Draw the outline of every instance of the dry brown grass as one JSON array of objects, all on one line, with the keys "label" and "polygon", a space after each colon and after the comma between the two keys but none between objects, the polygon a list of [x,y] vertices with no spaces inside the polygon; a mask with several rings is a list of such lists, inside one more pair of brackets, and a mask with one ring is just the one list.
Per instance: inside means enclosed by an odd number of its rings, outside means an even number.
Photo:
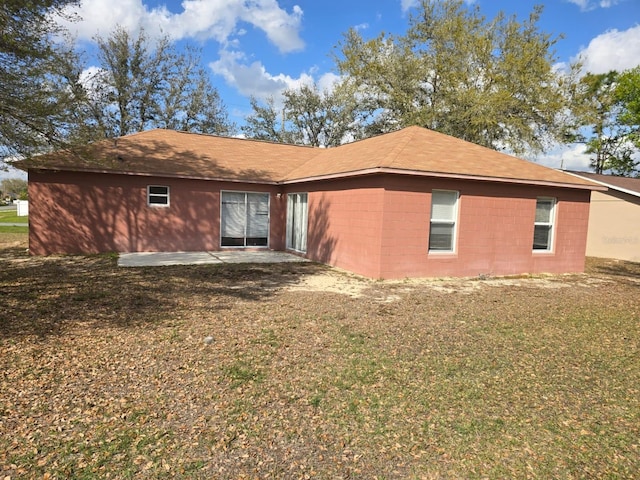
[{"label": "dry brown grass", "polygon": [[510,279],[371,282],[312,264],[202,266],[120,269],[111,256],[29,258],[24,245],[14,238],[0,247],[0,478],[431,478],[637,478],[640,472],[640,264],[591,260],[587,275]]}]

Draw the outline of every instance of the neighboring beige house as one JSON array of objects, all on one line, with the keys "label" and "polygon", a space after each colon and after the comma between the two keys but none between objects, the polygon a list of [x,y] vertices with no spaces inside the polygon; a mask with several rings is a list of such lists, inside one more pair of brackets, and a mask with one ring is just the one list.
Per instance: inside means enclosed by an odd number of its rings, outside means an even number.
[{"label": "neighboring beige house", "polygon": [[640,178],[633,178],[582,172],[570,172],[576,175],[607,187],[608,191],[592,191],[586,252],[587,256],[601,257],[640,262]]}]

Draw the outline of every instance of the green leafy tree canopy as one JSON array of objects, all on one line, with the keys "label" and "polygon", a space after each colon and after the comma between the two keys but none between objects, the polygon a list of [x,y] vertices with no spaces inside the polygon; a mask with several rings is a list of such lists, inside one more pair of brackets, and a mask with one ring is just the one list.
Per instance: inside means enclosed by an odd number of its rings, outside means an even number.
[{"label": "green leafy tree canopy", "polygon": [[367,97],[359,94],[357,86],[348,79],[343,79],[328,89],[322,90],[316,85],[303,85],[299,88],[290,88],[283,92],[283,109],[278,113],[273,97],[262,104],[255,98],[250,99],[253,111],[246,119],[246,125],[242,127],[243,132],[251,138],[323,147],[337,146],[348,140],[363,138],[366,134],[368,111],[366,106]]},{"label": "green leafy tree canopy", "polygon": [[559,76],[552,70],[556,59],[552,48],[557,40],[537,27],[543,7],[535,7],[524,22],[501,14],[490,20],[481,15],[480,7],[467,7],[462,0],[422,0],[410,19],[406,34],[396,37],[384,34],[366,41],[356,30],[350,30],[339,45],[336,60],[340,73],[353,79],[373,100],[372,108],[378,112],[376,120],[369,130],[386,131],[410,125],[419,125],[495,149],[507,149],[517,154],[542,151],[563,134],[563,126],[558,124],[558,118],[567,104]]},{"label": "green leafy tree canopy", "polygon": [[67,114],[71,97],[66,80],[64,67],[74,55],[72,51],[62,39],[64,32],[55,21],[55,17],[63,15],[65,7],[78,2],[74,0],[7,0],[0,2],[0,158],[30,155],[60,144],[65,138]]},{"label": "green leafy tree canopy", "polygon": [[614,71],[602,74],[587,73],[579,80],[573,100],[573,110],[576,120],[574,140],[586,144],[585,153],[590,154],[591,166],[596,173],[604,173],[608,171],[616,175],[638,176],[640,142],[640,66],[621,73]]},{"label": "green leafy tree canopy", "polygon": [[137,36],[118,26],[107,38],[97,37],[99,69],[87,80],[83,97],[84,119],[78,126],[78,130],[84,129],[84,136],[116,137],[153,128],[168,128],[201,133],[230,134],[235,131],[235,125],[229,121],[226,109],[217,91],[212,85],[206,72],[200,65],[200,58],[197,51],[190,47],[180,53],[167,35],[154,42],[141,30]]},{"label": "green leafy tree canopy", "polygon": [[19,178],[5,178],[0,183],[0,192],[2,192],[3,196],[8,196],[13,199],[26,199],[27,195],[28,187],[27,181],[23,179]]}]

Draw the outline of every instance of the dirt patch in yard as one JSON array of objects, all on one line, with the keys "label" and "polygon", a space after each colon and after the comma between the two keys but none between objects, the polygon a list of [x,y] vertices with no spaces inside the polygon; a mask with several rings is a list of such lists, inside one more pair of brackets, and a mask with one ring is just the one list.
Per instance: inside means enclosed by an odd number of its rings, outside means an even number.
[{"label": "dirt patch in yard", "polygon": [[6,249],[10,249],[21,250],[23,254],[28,247],[28,234],[24,233],[0,233],[0,251]]},{"label": "dirt patch in yard", "polygon": [[287,287],[291,291],[326,292],[342,294],[355,298],[366,296],[372,297],[382,302],[390,302],[402,300],[401,294],[425,289],[443,293],[451,293],[468,294],[484,288],[505,287],[517,287],[551,289],[559,289],[580,286],[586,287],[612,281],[605,275],[596,276],[587,274],[548,275],[533,275],[509,277],[445,278],[419,278],[396,280],[373,280],[336,269],[326,269],[300,279],[300,281]]}]

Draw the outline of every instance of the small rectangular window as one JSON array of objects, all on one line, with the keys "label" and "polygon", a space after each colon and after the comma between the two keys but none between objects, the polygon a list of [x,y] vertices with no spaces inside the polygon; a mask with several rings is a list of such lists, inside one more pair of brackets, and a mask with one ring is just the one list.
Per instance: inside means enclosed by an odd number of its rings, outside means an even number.
[{"label": "small rectangular window", "polygon": [[148,206],[168,207],[170,203],[170,194],[168,186],[148,186],[147,189]]},{"label": "small rectangular window", "polygon": [[541,198],[543,197],[537,199],[534,225],[533,248],[534,251],[551,251],[553,243],[553,228],[555,212],[555,206],[556,200],[553,198]]},{"label": "small rectangular window", "polygon": [[455,248],[455,239],[457,215],[458,192],[454,191],[434,190],[432,193],[429,244],[429,252],[453,252]]}]

